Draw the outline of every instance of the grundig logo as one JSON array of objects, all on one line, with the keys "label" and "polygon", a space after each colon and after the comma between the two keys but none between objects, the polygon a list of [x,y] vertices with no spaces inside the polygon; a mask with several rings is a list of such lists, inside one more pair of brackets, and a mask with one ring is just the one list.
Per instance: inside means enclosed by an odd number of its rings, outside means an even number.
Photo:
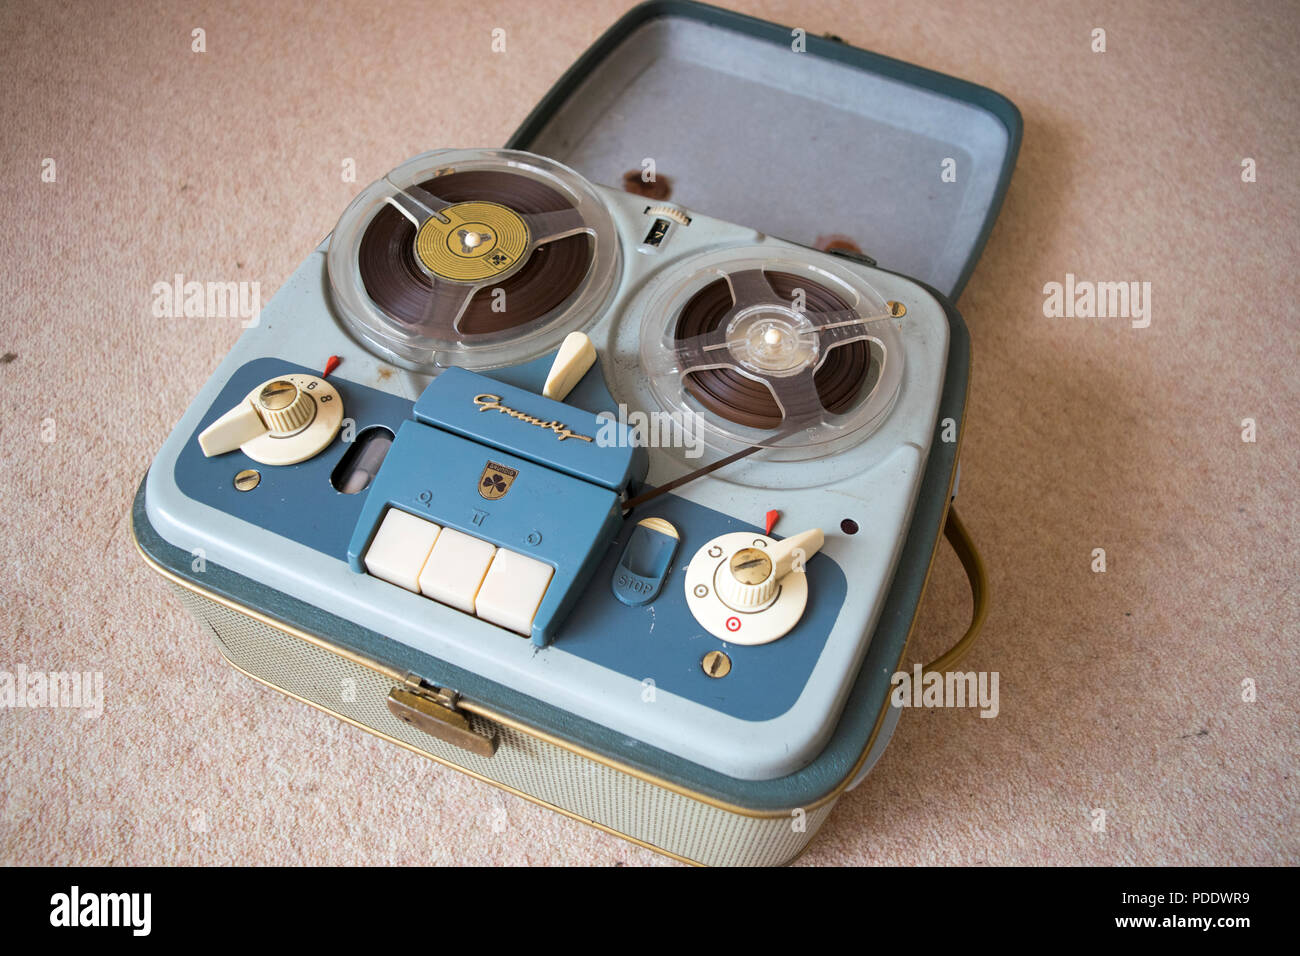
[{"label": "grundig logo", "polygon": [[495,500],[503,497],[508,491],[518,475],[518,471],[495,462],[488,461],[479,479],[478,490],[482,498],[489,500]]},{"label": "grundig logo", "polygon": [[570,438],[592,443],[592,437],[575,433],[562,423],[554,420],[545,421],[501,404],[500,396],[485,393],[474,396],[472,400],[479,408],[480,412],[494,410],[507,415],[528,424],[553,431],[560,441]]}]

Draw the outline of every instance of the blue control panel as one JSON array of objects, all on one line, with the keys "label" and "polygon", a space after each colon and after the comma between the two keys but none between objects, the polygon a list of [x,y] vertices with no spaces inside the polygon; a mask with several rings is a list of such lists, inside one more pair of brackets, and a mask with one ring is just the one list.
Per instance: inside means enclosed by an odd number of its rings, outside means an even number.
[{"label": "blue control panel", "polygon": [[[551,361],[549,356],[527,365],[494,371],[491,377],[454,369],[441,373],[417,403],[332,375],[357,435],[379,426],[396,436],[371,485],[359,494],[343,494],[330,479],[351,446],[340,439],[306,463],[277,467],[261,466],[237,451],[208,460],[197,446],[197,434],[264,380],[290,373],[316,371],[271,358],[254,360],[236,371],[200,423],[175,464],[176,484],[187,496],[364,571],[363,557],[387,511],[393,507],[547,564],[555,571],[535,615],[532,640],[739,719],[759,721],[778,717],[796,702],[821,654],[847,593],[847,575],[828,554],[814,556],[806,570],[810,598],[802,619],[783,639],[760,646],[737,645],[712,637],[693,619],[684,597],[684,567],[698,548],[717,535],[741,531],[762,534],[760,526],[668,493],[623,516],[623,494],[636,494],[645,475],[644,449],[592,442],[600,458],[583,458],[588,444],[559,434],[551,425],[594,437],[605,422],[596,413],[614,407],[596,365],[563,403],[553,403],[537,394]],[[712,679],[699,665],[704,654],[718,648],[731,658],[731,671],[724,680]],[[232,477],[244,468],[258,468],[262,479],[253,493],[236,490]],[[512,478],[506,493],[491,499],[478,490],[488,475]],[[473,404],[474,397],[487,394],[523,417]],[[641,522],[666,522],[679,535],[674,548],[664,535]]]},{"label": "blue control panel", "polygon": [[644,480],[647,464],[645,449],[636,445],[626,427],[597,417],[594,413],[467,370],[452,368],[441,373],[427,388],[412,410],[416,420],[402,425],[370,491],[349,546],[348,559],[353,571],[366,571],[364,558],[390,506],[552,566],[553,573],[530,623],[533,643],[545,647],[579,598],[594,569],[622,525],[621,495]]},{"label": "blue control panel", "polygon": [[[178,488],[189,497],[332,557],[344,557],[367,494],[344,494],[335,488],[331,477],[350,446],[338,438],[321,454],[298,464],[272,467],[261,465],[238,450],[213,458],[205,458],[196,438],[200,432],[243,399],[259,382],[293,373],[316,375],[321,371],[273,358],[260,358],[241,366],[230,378],[178,456],[173,474]],[[347,417],[355,423],[354,434],[360,436],[369,428],[382,428],[393,434],[411,417],[411,401],[331,374],[329,380],[339,392]],[[245,468],[259,471],[260,481],[253,493],[239,492],[232,479]]]}]

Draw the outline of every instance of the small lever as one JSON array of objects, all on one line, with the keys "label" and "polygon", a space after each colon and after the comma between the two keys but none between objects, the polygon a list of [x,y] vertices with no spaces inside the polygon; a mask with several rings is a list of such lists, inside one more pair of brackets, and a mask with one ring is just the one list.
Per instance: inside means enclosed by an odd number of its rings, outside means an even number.
[{"label": "small lever", "polygon": [[588,336],[581,332],[572,332],[564,339],[548,374],[542,393],[544,397],[561,402],[577,384],[596,361],[597,351]]},{"label": "small lever", "polygon": [[769,552],[774,568],[774,578],[779,581],[792,571],[798,563],[798,570],[803,570],[803,564],[820,550],[824,543],[824,535],[821,529],[815,528],[786,538],[777,543]]},{"label": "small lever", "polygon": [[246,400],[224,414],[204,430],[199,437],[199,443],[205,456],[210,457],[232,451],[268,432],[269,428],[260,415],[252,400]]}]

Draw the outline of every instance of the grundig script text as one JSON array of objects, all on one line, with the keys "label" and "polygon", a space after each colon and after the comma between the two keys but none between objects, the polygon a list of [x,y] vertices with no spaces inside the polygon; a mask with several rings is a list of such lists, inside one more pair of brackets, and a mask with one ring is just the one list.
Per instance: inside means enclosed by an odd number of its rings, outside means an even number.
[{"label": "grundig script text", "polygon": [[592,443],[592,437],[575,433],[562,423],[554,420],[545,421],[502,404],[500,396],[485,393],[474,396],[472,401],[479,407],[479,411],[489,411],[494,410],[528,424],[553,431],[560,441],[571,438]]}]

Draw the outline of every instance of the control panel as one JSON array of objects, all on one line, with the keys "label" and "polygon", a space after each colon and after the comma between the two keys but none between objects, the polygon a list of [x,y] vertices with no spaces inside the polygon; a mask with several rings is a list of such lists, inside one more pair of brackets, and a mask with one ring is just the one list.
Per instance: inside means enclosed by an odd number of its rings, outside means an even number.
[{"label": "control panel", "polygon": [[[808,679],[846,597],[846,578],[836,562],[816,555],[822,538],[816,530],[784,538],[765,533],[762,513],[751,523],[669,492],[627,511],[629,500],[645,494],[645,450],[593,410],[611,405],[600,374],[586,375],[590,353],[579,338],[554,362],[481,374],[449,368],[414,403],[335,376],[328,381],[299,366],[267,358],[250,362],[231,377],[202,419],[176,466],[176,482],[187,494],[226,513],[328,555],[378,582],[372,599],[387,603],[380,591],[398,589],[513,634],[640,682],[652,677],[659,689],[744,720],[769,720],[790,708]],[[300,437],[344,405],[355,424],[353,441],[332,440],[313,457],[271,468],[263,444]],[[581,405],[541,395],[548,380],[555,395],[572,393]],[[228,424],[251,413],[263,426],[246,419],[247,432]],[[305,406],[312,416],[306,427],[295,420]],[[260,468],[259,483],[241,480]],[[418,629],[419,613],[403,615]]]},{"label": "control panel", "polygon": [[377,473],[354,531],[348,554],[350,566],[527,636],[540,646],[548,644],[575,603],[622,525],[622,501],[646,476],[646,455],[624,428],[582,409],[461,368],[448,369],[430,384],[413,408],[414,420],[403,424]]}]

